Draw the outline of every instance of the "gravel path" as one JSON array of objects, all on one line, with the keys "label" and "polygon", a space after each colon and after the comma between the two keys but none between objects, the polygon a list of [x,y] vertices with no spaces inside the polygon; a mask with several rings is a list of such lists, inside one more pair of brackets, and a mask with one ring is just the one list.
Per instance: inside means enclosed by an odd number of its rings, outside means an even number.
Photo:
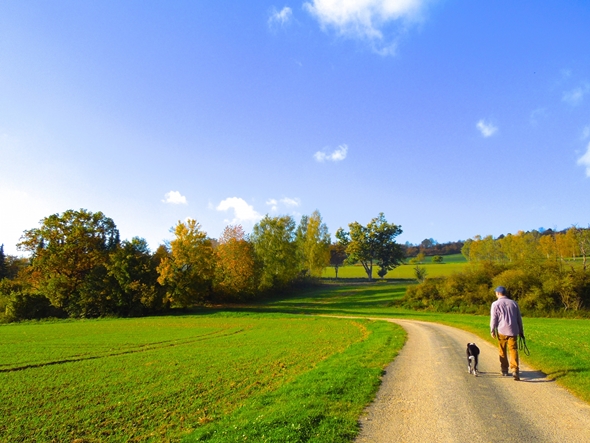
[{"label": "gravel path", "polygon": [[[438,324],[414,321],[390,319],[405,328],[408,333],[408,341],[396,359],[387,367],[383,382],[375,400],[367,409],[361,420],[361,432],[356,441],[360,443],[405,442],[590,442],[590,405],[577,399],[539,372],[521,364],[521,382],[516,382],[510,377],[502,377],[499,373],[499,362],[496,348],[472,334],[458,329]],[[480,347],[479,378],[467,373],[465,350],[467,342],[475,342]]]}]

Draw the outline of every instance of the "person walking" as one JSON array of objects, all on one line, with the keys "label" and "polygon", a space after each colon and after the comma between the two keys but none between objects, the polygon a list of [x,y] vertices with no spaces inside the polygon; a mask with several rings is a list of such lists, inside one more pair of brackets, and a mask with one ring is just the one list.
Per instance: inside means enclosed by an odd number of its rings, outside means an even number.
[{"label": "person walking", "polygon": [[506,287],[500,286],[495,289],[495,293],[497,300],[492,303],[491,308],[491,317],[490,322],[491,336],[498,339],[499,349],[499,356],[502,374],[504,376],[508,376],[510,371],[515,381],[520,381],[519,367],[518,346],[518,336],[524,337],[524,333],[521,312],[516,302],[507,297]]}]

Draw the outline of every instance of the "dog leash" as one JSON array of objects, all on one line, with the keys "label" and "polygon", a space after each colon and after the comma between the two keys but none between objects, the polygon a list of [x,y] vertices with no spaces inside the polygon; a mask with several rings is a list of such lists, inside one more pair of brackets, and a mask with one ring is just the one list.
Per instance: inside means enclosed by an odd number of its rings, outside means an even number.
[{"label": "dog leash", "polygon": [[527,346],[525,337],[521,335],[521,336],[518,337],[518,349],[519,351],[523,351],[526,356],[530,356],[530,352]]}]

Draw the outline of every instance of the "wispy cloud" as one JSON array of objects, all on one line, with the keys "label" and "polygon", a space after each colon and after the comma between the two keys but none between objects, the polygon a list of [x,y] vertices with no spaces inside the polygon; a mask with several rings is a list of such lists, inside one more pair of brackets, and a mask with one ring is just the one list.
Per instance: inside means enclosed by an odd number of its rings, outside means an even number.
[{"label": "wispy cloud", "polygon": [[235,197],[230,197],[220,202],[216,209],[219,211],[227,211],[231,209],[234,211],[234,219],[228,222],[232,224],[243,223],[243,222],[252,223],[259,221],[262,217],[254,208],[241,198]]},{"label": "wispy cloud", "polygon": [[161,202],[172,204],[187,204],[187,200],[185,196],[181,195],[180,192],[176,191],[171,191],[165,194],[165,199]]},{"label": "wispy cloud", "polygon": [[383,55],[391,55],[395,54],[400,29],[397,30],[397,34],[386,35],[388,27],[391,23],[398,22],[401,26],[401,33],[407,28],[409,24],[418,20],[427,0],[314,0],[304,3],[304,8],[317,19],[323,30],[333,29],[339,35],[370,42],[373,48]]},{"label": "wispy cloud", "polygon": [[270,13],[268,20],[268,24],[270,28],[275,28],[279,26],[284,26],[290,22],[293,16],[291,8],[285,6],[279,11],[273,7]]},{"label": "wispy cloud", "polygon": [[486,121],[482,119],[478,121],[476,125],[477,129],[481,132],[482,136],[487,138],[488,137],[492,136],[493,134],[497,132],[498,128],[490,122]]},{"label": "wispy cloud", "polygon": [[586,176],[590,178],[590,142],[587,147],[586,153],[583,156],[578,159],[577,164],[586,167]]},{"label": "wispy cloud", "polygon": [[301,200],[298,198],[285,197],[278,200],[273,198],[268,199],[266,202],[267,205],[271,207],[270,210],[272,212],[277,212],[279,209],[279,207],[284,207],[288,209],[292,209],[301,205]]},{"label": "wispy cloud", "polygon": [[581,136],[581,139],[584,140],[590,137],[590,124],[588,125],[587,125],[583,128]]},{"label": "wispy cloud", "polygon": [[538,108],[532,111],[529,118],[531,125],[536,126],[538,125],[539,121],[547,116],[547,108],[543,107],[542,108]]},{"label": "wispy cloud", "polygon": [[319,162],[331,161],[336,162],[344,160],[346,158],[348,150],[348,146],[345,144],[341,145],[331,153],[328,153],[324,151],[319,151],[314,154],[314,158]]},{"label": "wispy cloud", "polygon": [[565,91],[562,96],[562,101],[563,101],[573,106],[580,104],[583,100],[586,94],[590,93],[590,83],[585,83],[569,91]]}]

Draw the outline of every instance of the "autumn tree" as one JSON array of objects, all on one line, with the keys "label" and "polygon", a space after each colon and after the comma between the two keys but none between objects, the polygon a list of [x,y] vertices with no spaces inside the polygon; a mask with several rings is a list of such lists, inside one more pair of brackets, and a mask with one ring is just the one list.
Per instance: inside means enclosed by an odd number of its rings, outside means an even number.
[{"label": "autumn tree", "polygon": [[334,243],[330,245],[330,266],[334,267],[336,279],[338,278],[338,270],[344,263],[347,258],[345,250],[346,249],[342,244],[338,243]]},{"label": "autumn tree", "polygon": [[215,250],[217,259],[216,275],[215,280],[215,290],[221,294],[223,298],[228,298],[236,300],[242,300],[252,297],[257,289],[259,277],[259,267],[256,261],[253,245],[248,240],[241,225],[231,226],[226,227],[218,240],[219,244]]},{"label": "autumn tree", "polygon": [[196,220],[190,219],[185,222],[178,222],[173,231],[175,237],[170,243],[169,254],[163,258],[157,268],[159,275],[157,282],[166,287],[168,300],[175,306],[186,307],[206,301],[211,294],[215,268],[214,252],[211,241]]},{"label": "autumn tree", "polygon": [[250,238],[253,245],[256,256],[262,267],[259,286],[262,290],[285,287],[295,279],[299,271],[299,264],[297,254],[297,246],[295,240],[295,222],[291,216],[271,217],[267,215],[254,226],[252,234]]},{"label": "autumn tree", "polygon": [[330,245],[331,241],[327,226],[322,221],[320,213],[316,210],[309,216],[303,216],[296,232],[296,240],[302,267],[306,274],[315,277],[321,277],[323,271],[330,261]]},{"label": "autumn tree", "polygon": [[112,311],[109,288],[106,283],[107,265],[110,254],[119,246],[119,233],[113,220],[107,217],[101,212],[93,213],[82,208],[80,211],[69,210],[60,215],[55,214],[40,220],[41,227],[25,231],[18,246],[19,249],[30,253],[30,274],[37,290],[49,299],[52,305],[65,311],[71,316],[94,316],[103,315]]},{"label": "autumn tree", "polygon": [[340,243],[345,246],[349,262],[360,262],[363,266],[370,281],[372,280],[373,265],[376,265],[385,270],[389,270],[393,269],[403,262],[404,254],[402,247],[395,242],[395,238],[402,233],[401,227],[397,225],[387,222],[383,213],[380,213],[379,216],[373,219],[365,226],[355,222],[349,224],[350,231],[346,232],[341,228],[336,232],[336,236]]}]

